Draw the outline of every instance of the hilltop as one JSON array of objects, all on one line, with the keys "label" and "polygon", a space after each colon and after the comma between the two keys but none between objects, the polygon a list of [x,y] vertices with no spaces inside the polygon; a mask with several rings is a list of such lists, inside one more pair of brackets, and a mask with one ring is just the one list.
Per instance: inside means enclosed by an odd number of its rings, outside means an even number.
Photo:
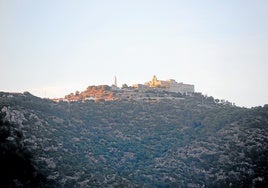
[{"label": "hilltop", "polygon": [[156,76],[153,76],[152,80],[143,84],[133,84],[133,86],[128,86],[127,84],[123,84],[121,88],[117,86],[117,81],[115,76],[115,83],[111,86],[106,85],[92,86],[88,86],[86,90],[81,92],[77,91],[75,93],[71,93],[60,99],[54,99],[54,101],[83,101],[87,100],[102,101],[120,100],[124,99],[130,100],[144,100],[149,101],[147,100],[156,101],[166,99],[180,99],[184,95],[194,95],[194,85],[179,83],[172,79],[166,81],[158,80]]},{"label": "hilltop", "polygon": [[[103,100],[99,101],[91,100],[63,101],[55,102],[51,100],[38,98],[28,93],[15,94],[9,93],[0,93],[0,109],[3,117],[2,121],[11,123],[15,130],[21,133],[20,141],[33,155],[32,159],[39,172],[47,178],[47,184],[51,186],[52,181],[58,187],[177,187],[266,187],[268,180],[268,164],[267,160],[268,142],[268,105],[249,109],[236,106],[216,100],[212,97],[206,97],[199,93],[185,94],[163,91],[159,92],[153,89],[151,94],[145,98],[129,97],[112,100]],[[110,88],[103,88],[98,93],[102,96],[117,96],[108,92]],[[6,138],[6,143],[14,142],[14,136],[11,130],[11,135]],[[91,87],[89,91],[97,89]]]}]

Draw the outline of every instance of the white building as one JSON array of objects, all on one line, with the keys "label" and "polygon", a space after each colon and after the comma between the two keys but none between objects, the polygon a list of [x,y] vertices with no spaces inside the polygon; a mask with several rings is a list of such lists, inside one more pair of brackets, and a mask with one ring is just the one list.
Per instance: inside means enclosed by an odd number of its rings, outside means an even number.
[{"label": "white building", "polygon": [[169,91],[172,92],[179,92],[185,94],[194,93],[194,85],[188,84],[183,84],[182,82],[180,83],[174,82],[170,82]]}]

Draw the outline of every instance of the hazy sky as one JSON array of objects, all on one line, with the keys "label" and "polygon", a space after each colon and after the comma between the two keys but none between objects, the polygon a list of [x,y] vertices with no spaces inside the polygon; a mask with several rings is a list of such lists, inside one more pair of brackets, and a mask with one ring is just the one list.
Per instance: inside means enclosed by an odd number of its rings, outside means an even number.
[{"label": "hazy sky", "polygon": [[267,104],[268,98],[268,0],[260,0],[149,0],[106,0],[65,1],[51,0],[40,1],[34,0],[0,0],[0,91],[29,91],[38,96],[45,97],[61,97],[76,90],[82,91],[89,85],[107,84],[112,85],[115,74],[120,85],[124,83],[131,85],[135,83],[143,83],[151,79],[154,74],[161,80],[174,79],[179,82],[194,84],[197,91],[222,99],[226,99],[239,105],[248,107]]}]

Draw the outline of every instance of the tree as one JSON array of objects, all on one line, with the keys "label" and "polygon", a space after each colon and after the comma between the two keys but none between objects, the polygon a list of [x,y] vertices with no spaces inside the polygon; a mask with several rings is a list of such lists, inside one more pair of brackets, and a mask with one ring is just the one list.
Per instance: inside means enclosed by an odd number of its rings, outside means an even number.
[{"label": "tree", "polygon": [[122,89],[127,88],[128,88],[128,85],[127,84],[123,84],[122,87]]}]

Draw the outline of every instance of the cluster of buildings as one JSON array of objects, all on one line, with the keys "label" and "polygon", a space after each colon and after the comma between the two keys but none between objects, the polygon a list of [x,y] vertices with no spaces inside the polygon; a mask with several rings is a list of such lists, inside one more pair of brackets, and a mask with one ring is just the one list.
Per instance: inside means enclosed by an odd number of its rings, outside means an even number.
[{"label": "cluster of buildings", "polygon": [[134,83],[133,88],[140,90],[146,90],[152,88],[173,92],[185,94],[189,94],[194,93],[194,85],[189,84],[185,84],[181,82],[179,83],[177,82],[173,79],[165,80],[167,81],[162,80],[158,80],[156,76],[154,75],[151,81],[147,82],[144,84],[135,84]]},{"label": "cluster of buildings", "polygon": [[[194,85],[189,84],[185,84],[181,82],[179,83],[173,79],[165,80],[167,81],[162,80],[158,80],[156,76],[153,76],[152,80],[143,84],[135,84],[131,87],[129,87],[125,84],[123,84],[122,88],[117,87],[117,79],[115,76],[114,84],[111,86],[106,85],[94,86],[89,86],[86,91],[80,92],[72,93],[60,99],[53,99],[57,102],[62,101],[88,101],[86,100],[93,101],[108,101],[120,99],[126,99],[145,100],[149,99],[151,100],[174,99],[181,99],[179,93],[183,94],[190,95],[194,92]],[[172,92],[168,93],[165,92]]]}]

